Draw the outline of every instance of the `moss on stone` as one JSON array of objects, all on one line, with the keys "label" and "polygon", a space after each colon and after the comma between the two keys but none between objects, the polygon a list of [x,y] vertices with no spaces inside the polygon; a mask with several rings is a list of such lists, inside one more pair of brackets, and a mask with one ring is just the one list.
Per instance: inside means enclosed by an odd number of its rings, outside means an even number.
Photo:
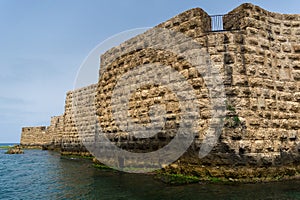
[{"label": "moss on stone", "polygon": [[155,179],[161,180],[162,182],[173,185],[191,184],[192,183],[199,183],[200,179],[199,178],[195,176],[179,174],[175,174],[161,173],[162,174],[157,174],[155,177]]},{"label": "moss on stone", "polygon": [[0,149],[8,149],[12,147],[13,146],[0,146]]},{"label": "moss on stone", "polygon": [[63,158],[78,159],[84,159],[93,160],[94,157],[92,156],[76,155],[73,155],[69,154],[71,155],[66,154],[62,154],[61,157]]},{"label": "moss on stone", "polygon": [[93,168],[94,167],[98,169],[105,170],[114,170],[114,169],[103,164],[93,164]]}]

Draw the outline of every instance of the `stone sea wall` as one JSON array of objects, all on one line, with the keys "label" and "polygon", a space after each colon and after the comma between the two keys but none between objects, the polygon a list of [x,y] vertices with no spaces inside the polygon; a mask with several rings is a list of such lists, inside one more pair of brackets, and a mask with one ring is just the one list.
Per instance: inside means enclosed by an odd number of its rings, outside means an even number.
[{"label": "stone sea wall", "polygon": [[97,84],[94,84],[89,86],[73,91],[68,92],[66,97],[64,119],[64,131],[62,136],[61,145],[61,150],[62,154],[78,155],[82,155],[89,156],[90,154],[85,147],[82,140],[86,140],[92,137],[92,141],[94,141],[95,130],[96,122],[91,119],[90,114],[92,116],[96,114],[96,111],[94,107],[94,100],[95,100]]},{"label": "stone sea wall", "polygon": [[45,126],[41,126],[39,127],[23,127],[22,130],[21,141],[20,143],[22,146],[35,148],[36,147],[40,147],[43,145],[48,144],[50,143],[52,138],[51,137],[47,132],[47,127]]},{"label": "stone sea wall", "polygon": [[[156,150],[164,146],[172,140],[178,126],[179,114],[178,102],[167,89],[156,85],[149,85],[136,91],[130,100],[128,109],[131,116],[136,119],[136,123],[145,124],[149,122],[148,110],[155,103],[166,104],[167,114],[167,126],[154,137],[140,140],[119,129],[113,117],[112,95],[117,82],[123,75],[137,67],[147,64],[161,63],[172,68],[182,74],[190,83],[196,91],[200,109],[199,132],[194,144],[189,150],[174,166],[182,165],[185,171],[187,166],[193,166],[191,170],[195,170],[198,166],[204,166],[206,171],[208,166],[221,166],[230,169],[235,166],[252,166],[261,168],[298,165],[300,161],[300,102],[299,97],[300,87],[299,74],[300,70],[299,66],[300,54],[299,47],[300,15],[292,15],[272,13],[251,4],[244,4],[223,17],[225,32],[209,32],[210,17],[201,9],[193,9],[179,15],[147,32],[132,39],[106,52],[101,58],[101,64],[99,84],[97,96],[97,113],[102,128],[119,147],[136,152],[143,152],[151,150]],[[147,48],[147,42],[152,42],[153,46],[159,46],[163,41],[159,40],[153,42],[151,36],[158,28],[164,28],[182,33],[198,42],[208,54],[221,75],[224,84],[226,96],[226,116],[224,128],[217,144],[210,154],[204,158],[199,159],[197,154],[201,146],[206,129],[211,122],[210,107],[211,99],[209,95],[202,77],[197,72],[195,68],[176,55],[161,49]],[[142,77],[144,70],[134,78]],[[203,169],[199,169],[199,173],[203,173]],[[123,52],[127,53],[118,57]]]},{"label": "stone sea wall", "polygon": [[[21,145],[26,148],[41,148],[53,150],[59,150],[62,154],[67,155],[75,155],[88,156],[92,155],[85,149],[82,138],[78,132],[79,130],[85,134],[85,139],[88,139],[87,131],[91,129],[90,135],[94,137],[95,133],[95,129],[96,123],[94,122],[92,123],[90,119],[86,117],[88,112],[90,115],[92,112],[96,113],[95,107],[87,107],[87,105],[95,105],[90,101],[94,102],[96,91],[97,83],[77,90],[67,92],[66,96],[65,105],[65,111],[63,115],[51,117],[50,126],[30,127],[26,127],[22,128],[21,141]],[[78,113],[79,110],[82,113]]]},{"label": "stone sea wall", "polygon": [[61,140],[64,132],[64,115],[60,115],[62,116],[57,116],[51,117],[51,120],[50,125],[47,129],[47,132],[50,136],[51,134],[51,146],[52,144],[54,148],[60,148],[61,144]]},{"label": "stone sea wall", "polygon": [[[236,96],[230,103],[231,107],[234,108],[239,117],[245,120],[245,130],[241,131],[234,135],[234,138],[229,134],[225,134],[227,142],[234,151],[242,158],[245,156],[255,158],[260,164],[269,165],[286,164],[294,162],[299,162],[300,140],[300,103],[299,99],[300,85],[299,75],[300,45],[300,15],[291,15],[272,13],[251,4],[245,4],[229,13],[228,18],[228,24],[225,17],[225,27],[230,28],[239,29],[240,39],[233,48],[234,51],[227,54],[227,58],[225,64],[232,70],[231,91]],[[231,19],[230,16],[236,16]]]},{"label": "stone sea wall", "polygon": [[[168,66],[182,75],[193,88],[199,112],[200,118],[196,123],[197,134],[192,145],[180,159],[166,168],[176,173],[195,174],[199,176],[231,177],[235,178],[267,176],[271,173],[275,176],[280,176],[288,171],[291,176],[299,173],[300,157],[300,15],[293,15],[273,13],[251,4],[243,4],[223,17],[223,31],[213,33],[211,25],[212,18],[200,8],[189,10],[131,39],[101,55],[101,64],[98,83],[72,92],[67,93],[64,115],[53,119],[51,125],[43,132],[41,127],[31,128],[23,128],[21,142],[25,145],[51,142],[61,146],[61,151],[65,154],[77,154],[90,155],[82,143],[89,144],[94,142],[98,121],[101,129],[116,146],[132,152],[148,152],[157,150],[167,145],[175,136],[178,130],[181,116],[180,100],[169,88],[156,84],[147,84],[133,92],[128,102],[128,116],[137,124],[144,126],[156,119],[150,120],[149,113],[152,106],[157,104],[164,105],[166,109],[166,124],[155,136],[144,139],[135,138],[119,127],[113,114],[113,108],[124,105],[122,101],[117,105],[113,104],[114,92],[119,80],[126,74],[144,65],[157,65],[157,71],[164,73],[163,67]],[[208,126],[211,133],[218,130],[212,119],[211,109],[216,112],[223,110],[221,106],[213,106],[212,102],[223,101],[225,111],[224,124],[216,145],[205,158],[199,158],[198,153],[207,134]],[[200,45],[197,50],[203,54],[203,65],[210,64],[214,67],[195,66],[181,56],[190,52],[190,44],[186,38]],[[226,96],[225,100],[218,95],[213,95],[209,89],[213,80],[218,75],[217,87],[213,89],[216,94],[222,92],[218,89],[222,85]],[[140,79],[148,72],[141,70],[133,76],[128,75],[127,80]],[[180,33],[175,43],[167,43],[173,33]],[[181,82],[171,80],[172,84],[180,87]],[[134,87],[139,84],[133,81],[128,87]],[[207,62],[205,54],[209,56],[210,62]],[[46,134],[49,129],[50,135]],[[120,96],[125,93],[121,91]]]}]

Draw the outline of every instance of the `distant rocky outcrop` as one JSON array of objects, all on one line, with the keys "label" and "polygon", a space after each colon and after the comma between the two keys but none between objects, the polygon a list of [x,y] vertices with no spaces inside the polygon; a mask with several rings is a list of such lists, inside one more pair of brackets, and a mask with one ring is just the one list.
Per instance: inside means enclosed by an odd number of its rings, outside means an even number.
[{"label": "distant rocky outcrop", "polygon": [[17,145],[15,146],[14,146],[8,149],[9,150],[5,153],[8,154],[24,154],[24,152],[21,147],[22,146]]}]

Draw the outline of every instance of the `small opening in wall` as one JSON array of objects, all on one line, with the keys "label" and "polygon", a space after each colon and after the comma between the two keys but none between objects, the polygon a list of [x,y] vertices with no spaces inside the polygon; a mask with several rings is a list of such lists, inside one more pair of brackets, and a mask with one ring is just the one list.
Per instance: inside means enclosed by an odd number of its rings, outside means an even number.
[{"label": "small opening in wall", "polygon": [[[222,15],[212,15],[210,16],[211,20],[211,31],[207,31],[210,32],[217,32],[228,31],[232,31],[239,30],[239,26],[237,27],[224,27],[224,14],[220,14]],[[226,15],[226,19],[236,20],[237,19],[236,15],[228,14]]]},{"label": "small opening in wall", "polygon": [[211,18],[211,29],[213,32],[216,31],[222,31],[224,30],[223,23],[223,16],[225,15],[214,15],[210,16]]}]

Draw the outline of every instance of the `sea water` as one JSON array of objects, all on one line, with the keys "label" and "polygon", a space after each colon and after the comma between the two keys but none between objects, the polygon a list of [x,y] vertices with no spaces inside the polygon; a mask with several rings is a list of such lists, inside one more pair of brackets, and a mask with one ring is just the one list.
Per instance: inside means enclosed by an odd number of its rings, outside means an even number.
[{"label": "sea water", "polygon": [[[300,181],[290,181],[271,183],[243,184],[233,185],[207,184],[195,184],[179,186],[170,186],[154,179],[151,175],[131,174],[121,173],[116,171],[106,170],[102,170],[94,168],[90,160],[65,158],[62,158],[59,153],[49,151],[35,150],[25,150],[25,154],[15,155],[11,155],[5,154],[6,149],[0,149],[0,199],[25,199],[89,199],[112,200],[136,200],[140,199],[147,200],[178,199],[182,200],[219,199],[276,199],[280,200],[289,199],[300,199]],[[8,144],[1,144],[6,146]]]}]

